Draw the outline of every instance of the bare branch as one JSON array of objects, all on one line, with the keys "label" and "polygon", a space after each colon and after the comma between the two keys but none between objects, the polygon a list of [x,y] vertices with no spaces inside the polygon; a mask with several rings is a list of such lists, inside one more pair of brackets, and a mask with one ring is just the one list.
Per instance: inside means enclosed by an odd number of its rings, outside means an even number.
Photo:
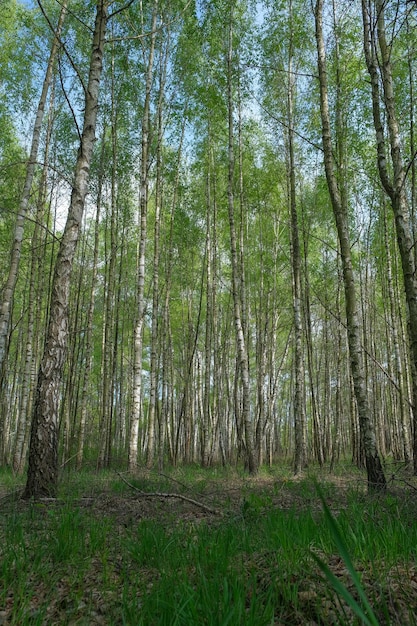
[{"label": "bare branch", "polygon": [[148,493],[142,491],[138,489],[123,477],[123,475],[118,472],[116,472],[123,482],[140,495],[141,497],[148,498],[158,497],[163,498],[177,498],[192,504],[208,512],[216,515],[223,516],[223,514],[220,510],[214,509],[200,502],[188,497],[181,494],[172,493],[152,492]]},{"label": "bare branch", "polygon": [[[399,384],[378,360],[362,343],[361,348],[366,356],[376,365],[387,379],[394,387],[399,393],[401,389]],[[347,325],[342,320],[321,298],[318,292],[313,289],[313,292],[317,299],[323,307],[343,328],[347,329]],[[406,398],[405,400],[411,409],[414,409],[413,404]]]},{"label": "bare branch", "polygon": [[[283,127],[289,130],[289,125],[284,121],[273,114],[256,98],[256,101],[263,111],[272,119],[277,122]],[[295,135],[296,135],[302,140],[321,152],[323,152],[323,147],[310,140],[302,134],[294,129],[292,129]]]},{"label": "bare branch", "polygon": [[[152,30],[135,35],[117,37],[109,39],[106,39],[106,43],[110,43],[123,41],[144,39],[144,38],[152,36],[162,31],[166,28],[170,26],[179,20],[179,17],[171,19],[165,22],[161,22],[159,26]],[[184,14],[188,8],[191,3],[191,0],[189,0],[180,15],[180,16]],[[123,10],[132,4],[134,0],[123,7]],[[114,12],[110,17],[112,17],[121,11],[122,9]]]},{"label": "bare branch", "polygon": [[111,13],[108,18],[109,20],[115,16],[116,15],[122,12],[131,6],[135,0],[129,0],[125,5]]},{"label": "bare branch", "polygon": [[62,39],[58,34],[55,29],[50,20],[44,9],[41,1],[37,0],[37,3],[51,30],[54,35],[59,42],[60,45],[64,51],[82,86],[85,94],[86,88],[85,83],[79,70],[72,58],[72,57],[67,49],[65,44]]},{"label": "bare branch", "polygon": [[[72,11],[66,5],[66,12],[70,15],[91,33],[93,33],[93,28],[90,27],[87,23],[82,20]],[[63,7],[64,3],[59,0],[55,0],[59,6]],[[38,0],[38,4],[39,4],[39,0]]]},{"label": "bare branch", "polygon": [[59,77],[62,90],[66,101],[71,113],[71,115],[74,121],[79,139],[81,142],[81,133],[79,127],[74,110],[69,99],[64,83],[62,75],[61,62],[59,55],[58,57]]}]

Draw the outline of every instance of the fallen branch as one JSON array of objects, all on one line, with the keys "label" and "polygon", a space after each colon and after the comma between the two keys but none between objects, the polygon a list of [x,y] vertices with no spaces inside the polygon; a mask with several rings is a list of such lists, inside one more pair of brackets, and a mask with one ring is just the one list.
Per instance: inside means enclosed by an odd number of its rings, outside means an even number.
[{"label": "fallen branch", "polygon": [[166,498],[176,498],[185,501],[194,505],[208,512],[213,514],[222,516],[223,515],[221,511],[212,508],[198,501],[188,497],[181,494],[174,493],[152,492],[144,492],[140,490],[133,485],[128,481],[118,472],[116,472],[123,482],[136,492],[142,497],[149,498],[155,497]]},{"label": "fallen branch", "polygon": [[410,488],[415,491],[417,491],[417,487],[407,481],[408,480],[398,478],[398,477],[393,474],[392,477],[392,481],[396,480],[396,482],[401,482],[403,483]]}]

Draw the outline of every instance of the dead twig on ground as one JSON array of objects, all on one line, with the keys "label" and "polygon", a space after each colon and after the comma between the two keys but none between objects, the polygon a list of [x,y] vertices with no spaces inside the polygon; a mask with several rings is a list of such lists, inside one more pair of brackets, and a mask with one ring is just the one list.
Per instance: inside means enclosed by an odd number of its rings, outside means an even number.
[{"label": "dead twig on ground", "polygon": [[133,485],[128,481],[118,472],[116,472],[125,484],[127,485],[142,497],[147,498],[159,497],[160,498],[174,498],[179,499],[192,504],[212,514],[223,516],[222,512],[206,505],[201,502],[178,493],[149,492],[144,492],[140,490]]}]

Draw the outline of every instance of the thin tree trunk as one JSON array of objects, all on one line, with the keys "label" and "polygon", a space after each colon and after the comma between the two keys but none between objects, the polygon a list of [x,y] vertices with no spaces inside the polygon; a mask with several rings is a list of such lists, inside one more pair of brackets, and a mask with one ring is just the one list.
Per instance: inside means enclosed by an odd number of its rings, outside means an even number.
[{"label": "thin tree trunk", "polygon": [[321,468],[324,463],[323,440],[322,423],[319,406],[317,399],[317,389],[314,378],[313,344],[312,317],[310,299],[310,293],[309,270],[307,260],[308,255],[307,250],[307,234],[304,228],[304,247],[304,287],[305,305],[304,309],[305,321],[304,325],[305,327],[307,358],[308,379],[310,388],[311,408],[313,436],[313,449],[316,458]]},{"label": "thin tree trunk", "polygon": [[330,125],[330,119],[327,89],[326,59],[322,24],[323,0],[317,0],[315,8],[316,38],[317,43],[321,117],[325,172],[338,233],[342,265],[345,296],[346,317],[350,363],[357,406],[362,439],[365,455],[369,490],[381,490],[386,488],[386,480],[376,445],[375,430],[370,414],[365,384],[363,358],[361,344],[361,335],[359,314],[357,309],[355,280],[351,252],[347,208],[343,201],[337,181],[336,176]]},{"label": "thin tree trunk", "polygon": [[[259,465],[254,447],[254,427],[251,415],[249,363],[246,340],[242,320],[242,303],[240,287],[239,264],[235,221],[234,196],[234,167],[235,163],[234,154],[233,105],[232,67],[233,63],[233,37],[232,14],[230,20],[228,37],[227,70],[228,126],[228,208],[229,217],[230,243],[232,274],[232,288],[238,364],[237,371],[240,377],[242,386],[242,421],[244,429],[245,460],[250,474],[257,474]],[[234,411],[240,412],[237,404]]]},{"label": "thin tree trunk", "polygon": [[[416,172],[415,117],[415,96],[414,92],[415,70],[414,62],[416,57],[415,38],[410,35],[410,27],[414,30],[415,26],[410,24],[411,13],[407,12],[406,18],[407,40],[408,38],[407,53],[408,76],[409,92],[409,126],[410,148],[411,162],[409,166],[411,171],[411,189],[410,193],[411,217],[411,224],[413,236],[413,240],[417,241],[417,217],[416,213],[417,207],[417,187]],[[417,246],[414,246],[415,265],[417,266]],[[410,45],[412,45],[412,49],[410,51]]]},{"label": "thin tree trunk", "polygon": [[28,315],[25,358],[25,370],[22,388],[21,403],[19,409],[17,432],[14,446],[13,469],[18,474],[23,474],[26,458],[28,429],[32,407],[36,378],[36,330],[39,326],[41,316],[40,309],[36,310],[38,304],[37,293],[41,270],[43,266],[43,256],[41,228],[45,221],[45,212],[50,141],[53,121],[53,112],[54,90],[51,90],[48,120],[44,153],[44,163],[40,183],[40,192],[37,201],[36,216],[32,244],[32,252],[29,285],[28,306]]},{"label": "thin tree trunk", "polygon": [[384,208],[384,241],[386,253],[386,278],[389,302],[390,320],[390,334],[394,355],[394,366],[395,378],[398,384],[399,402],[399,423],[401,434],[401,445],[403,453],[403,458],[407,463],[410,459],[410,441],[407,424],[409,411],[408,411],[404,376],[398,332],[396,311],[397,303],[397,299],[395,295],[392,273],[392,266],[391,253],[388,236],[388,232],[385,205]]},{"label": "thin tree trunk", "polygon": [[[211,135],[209,130],[209,149],[207,191],[207,216],[206,220],[207,236],[207,295],[206,318],[205,367],[205,394],[204,398],[206,431],[204,437],[204,453],[203,457],[204,463],[208,464],[215,460],[216,448],[222,455],[223,463],[225,459],[222,433],[221,429],[220,402],[221,373],[219,364],[220,336],[219,317],[217,311],[217,278],[218,268],[217,259],[218,255],[217,234],[217,187],[215,166]],[[210,441],[210,449],[207,447]]]},{"label": "thin tree trunk", "polygon": [[146,460],[147,467],[151,468],[154,462],[156,443],[155,432],[158,380],[159,311],[160,305],[159,275],[160,271],[160,240],[161,216],[163,197],[163,163],[162,159],[163,147],[163,112],[165,97],[165,87],[168,57],[168,53],[170,45],[169,33],[168,31],[165,52],[160,54],[160,77],[158,107],[157,113],[158,123],[158,134],[156,164],[155,205],[154,246],[153,260],[152,299],[151,344],[149,405],[148,416],[148,442]]},{"label": "thin tree trunk", "polygon": [[212,245],[211,229],[212,231],[211,216],[212,207],[211,186],[211,160],[209,157],[209,169],[207,177],[206,206],[206,309],[205,332],[204,357],[204,386],[201,431],[201,460],[203,467],[208,467],[210,462],[210,442],[212,427],[211,396],[213,333],[214,301],[213,292]]},{"label": "thin tree trunk", "polygon": [[85,344],[84,367],[82,373],[80,408],[80,417],[76,459],[77,469],[81,468],[84,454],[85,440],[87,422],[88,392],[89,377],[92,369],[93,347],[93,321],[95,306],[95,290],[97,281],[98,267],[99,241],[101,210],[104,167],[105,141],[105,132],[103,132],[102,146],[100,162],[96,207],[96,215],[94,231],[94,245],[90,295],[86,323],[86,335]]},{"label": "thin tree trunk", "polygon": [[[378,167],[381,182],[386,193],[390,199],[394,215],[397,240],[401,261],[405,292],[409,315],[408,332],[412,364],[413,429],[414,433],[413,447],[414,463],[414,473],[417,474],[417,281],[415,260],[414,241],[411,228],[406,188],[406,171],[404,165],[400,141],[400,132],[395,103],[391,58],[391,46],[387,44],[384,14],[385,8],[383,0],[368,3],[367,0],[362,0],[362,9],[364,33],[364,45],[366,62],[371,81],[373,114],[377,145]],[[384,107],[387,116],[388,134],[392,175],[388,172],[385,131],[382,123],[380,81],[382,85]],[[371,24],[372,7],[375,7],[375,18]]]},{"label": "thin tree trunk", "polygon": [[288,82],[287,105],[288,139],[288,164],[287,169],[288,195],[290,210],[291,254],[292,276],[293,308],[294,338],[294,362],[295,376],[293,409],[294,413],[295,442],[294,459],[294,474],[300,474],[307,464],[307,446],[305,434],[305,371],[303,349],[303,340],[301,278],[301,257],[296,194],[294,143],[294,93],[293,52],[293,15],[292,0],[289,5],[290,35],[288,58]]},{"label": "thin tree trunk", "polygon": [[[344,330],[339,323],[337,329],[337,348],[335,357],[336,361],[335,373],[336,383],[335,411],[334,428],[332,446],[332,451],[330,461],[330,471],[332,472],[335,466],[339,460],[341,443],[341,427],[343,415],[342,388],[343,390],[342,379],[342,362],[343,352],[342,348],[345,337]],[[338,287],[337,292],[337,314],[340,318],[340,290]]]},{"label": "thin tree trunk", "polygon": [[[0,295],[0,394],[4,394],[5,361],[7,356],[10,339],[10,326],[14,294],[18,276],[26,215],[34,176],[46,103],[53,75],[55,61],[60,42],[60,37],[65,17],[68,0],[64,0],[62,4],[56,31],[54,35],[44,80],[33,127],[31,147],[27,164],[25,178],[16,219],[7,276]],[[3,427],[3,421],[0,413],[0,463],[1,465],[4,446]]]},{"label": "thin tree trunk", "polygon": [[[104,297],[102,376],[100,446],[98,464],[99,468],[108,468],[111,460],[112,429],[114,417],[114,382],[113,373],[115,364],[114,360],[115,336],[116,324],[115,320],[118,310],[118,300],[116,296],[116,284],[117,256],[120,245],[118,235],[120,228],[118,221],[117,175],[118,165],[118,115],[115,92],[115,68],[114,49],[112,49],[111,60],[110,92],[111,96],[110,128],[111,148],[110,181],[110,204],[107,209],[106,222],[106,229],[109,234],[109,247],[105,246],[106,270]],[[103,134],[103,143],[105,138]]]},{"label": "thin tree trunk", "polygon": [[140,191],[139,207],[140,211],[140,227],[138,261],[137,292],[137,316],[134,329],[134,354],[133,371],[132,410],[128,462],[129,470],[133,471],[137,466],[142,393],[142,364],[143,332],[145,312],[145,262],[147,231],[148,183],[150,116],[150,101],[152,85],[156,32],[157,13],[158,1],[155,1],[153,12],[151,31],[151,41],[147,65],[144,107],[142,121]]},{"label": "thin tree trunk", "polygon": [[176,459],[175,455],[174,398],[174,388],[175,384],[174,377],[172,335],[169,304],[171,296],[173,261],[173,248],[174,226],[175,208],[177,204],[181,168],[182,150],[186,124],[186,118],[184,117],[180,141],[178,151],[176,173],[171,206],[169,232],[168,240],[166,245],[167,253],[165,283],[165,296],[162,315],[161,347],[162,363],[162,395],[161,418],[159,426],[159,468],[162,469],[164,461],[165,445],[165,439],[167,439],[168,449],[170,461],[175,465]]},{"label": "thin tree trunk", "polygon": [[62,375],[67,349],[68,321],[68,306],[71,272],[80,230],[88,186],[89,174],[95,138],[99,90],[102,70],[107,18],[107,1],[101,0],[97,4],[88,82],[85,93],[85,107],[83,129],[76,163],[69,211],[55,264],[48,324],[43,355],[39,371],[32,423],[28,474],[24,497],[55,496],[57,492],[58,480],[58,423]]}]

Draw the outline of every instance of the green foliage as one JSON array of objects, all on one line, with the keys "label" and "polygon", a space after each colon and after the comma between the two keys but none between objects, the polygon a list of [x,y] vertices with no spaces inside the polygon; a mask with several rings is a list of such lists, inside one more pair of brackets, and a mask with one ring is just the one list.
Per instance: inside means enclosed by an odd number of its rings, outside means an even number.
[{"label": "green foliage", "polygon": [[37,67],[34,62],[38,43],[35,22],[33,12],[24,5],[16,0],[3,0],[0,4],[0,67],[2,68],[0,80],[0,91],[2,106],[12,115],[17,115],[28,112],[36,88],[34,86]]}]

